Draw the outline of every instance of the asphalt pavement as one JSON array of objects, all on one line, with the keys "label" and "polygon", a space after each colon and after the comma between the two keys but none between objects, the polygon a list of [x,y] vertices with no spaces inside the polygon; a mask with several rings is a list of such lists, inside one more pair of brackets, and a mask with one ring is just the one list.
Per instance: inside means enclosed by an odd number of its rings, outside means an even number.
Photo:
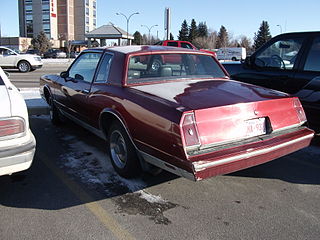
[{"label": "asphalt pavement", "polygon": [[[320,235],[320,210],[319,206],[320,194],[320,148],[318,143],[297,152],[265,164],[234,173],[198,182],[193,182],[166,172],[154,176],[146,174],[137,179],[126,180],[118,176],[114,171],[106,153],[105,142],[72,122],[68,121],[59,126],[52,126],[48,116],[36,114],[30,117],[31,128],[37,140],[37,148],[33,164],[29,170],[9,176],[0,176],[0,227],[1,239],[153,239],[197,239],[201,240],[210,239],[299,239],[318,240]],[[46,73],[63,70],[62,66],[52,66],[41,69]],[[16,84],[24,84],[24,74],[17,73],[20,78],[13,73]],[[27,74],[38,75],[37,70]],[[38,84],[35,78],[32,83]]]}]

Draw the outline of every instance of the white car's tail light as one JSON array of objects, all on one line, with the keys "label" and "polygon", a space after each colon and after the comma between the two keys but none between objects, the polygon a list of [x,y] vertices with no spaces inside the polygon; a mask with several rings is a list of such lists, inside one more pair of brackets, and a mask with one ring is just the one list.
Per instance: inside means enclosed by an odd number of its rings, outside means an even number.
[{"label": "white car's tail light", "polygon": [[306,122],[307,120],[305,113],[301,104],[298,98],[294,98],[293,101],[294,107],[296,110],[300,123]]},{"label": "white car's tail light", "polygon": [[181,128],[184,141],[186,147],[199,146],[200,144],[199,135],[198,137],[198,132],[195,120],[194,115],[193,113],[188,113],[183,115],[182,120]]},{"label": "white car's tail light", "polygon": [[25,130],[25,123],[23,119],[19,118],[11,118],[7,119],[0,119],[0,137],[5,137],[9,136],[23,133]]}]

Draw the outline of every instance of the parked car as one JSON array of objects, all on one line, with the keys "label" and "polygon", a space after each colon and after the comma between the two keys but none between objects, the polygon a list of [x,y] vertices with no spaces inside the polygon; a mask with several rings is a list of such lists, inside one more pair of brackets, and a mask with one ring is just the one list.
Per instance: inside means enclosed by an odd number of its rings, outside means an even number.
[{"label": "parked car", "polygon": [[[160,41],[154,44],[157,45],[168,46],[175,47],[179,47],[184,48],[197,50],[197,48],[191,43],[187,41],[175,40],[163,40],[165,41]],[[216,58],[216,52],[204,49],[198,49],[201,51],[213,54]]]},{"label": "parked car", "polygon": [[240,64],[232,64],[224,63],[224,66],[233,79],[240,81],[270,88],[292,94],[293,95],[299,97],[305,110],[310,126],[318,131],[320,130],[320,40],[320,32],[298,32],[294,33],[288,33],[279,35],[273,38]]},{"label": "parked car", "polygon": [[10,174],[28,169],[32,164],[36,143],[35,139],[29,127],[27,107],[23,98],[15,86],[10,81],[4,72],[0,67],[0,99],[1,103],[0,120],[0,176]]},{"label": "parked car", "polygon": [[29,49],[24,53],[28,54],[32,54],[40,56],[44,55],[42,54],[41,53],[38,49]]},{"label": "parked car", "polygon": [[219,60],[230,60],[235,61],[244,60],[246,57],[246,49],[242,47],[224,47],[226,48],[221,48],[216,52],[218,61]]},{"label": "parked car", "polygon": [[20,54],[6,47],[0,46],[0,67],[9,69],[9,68],[13,69],[15,68],[19,69],[20,72],[28,72],[42,67],[43,63],[40,57],[35,55],[27,54]]},{"label": "parked car", "polygon": [[44,58],[66,58],[67,54],[66,56],[66,53],[58,49],[49,49],[48,51],[44,53]]},{"label": "parked car", "polygon": [[[200,180],[213,176],[232,172],[266,162],[290,153],[309,145],[314,132],[306,127],[306,118],[298,98],[276,91],[231,80],[214,56],[208,53],[188,49],[156,46],[125,46],[93,49],[84,50],[66,71],[58,75],[45,75],[40,78],[40,92],[50,106],[51,118],[52,123],[59,123],[62,115],[69,118],[107,140],[107,147],[113,167],[121,176],[130,177],[138,175],[141,169],[145,170],[152,165],[194,180]],[[165,63],[158,69],[152,68],[154,59],[163,58],[164,54],[167,59],[171,56],[181,61],[173,63]],[[143,58],[144,62],[139,61]]]}]

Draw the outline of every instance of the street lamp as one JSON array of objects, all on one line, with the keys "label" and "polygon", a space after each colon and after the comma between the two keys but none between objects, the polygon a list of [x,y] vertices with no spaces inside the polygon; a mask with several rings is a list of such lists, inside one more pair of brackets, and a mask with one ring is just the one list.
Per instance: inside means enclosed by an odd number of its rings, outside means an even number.
[{"label": "street lamp", "polygon": [[136,13],[133,13],[128,17],[122,13],[116,13],[116,15],[121,15],[125,17],[127,21],[127,45],[131,45],[129,44],[130,42],[128,37],[129,35],[129,21],[132,16],[136,14],[139,14],[139,12],[134,12]]},{"label": "street lamp", "polygon": [[282,35],[282,26],[280,25],[275,25],[278,26],[280,28],[280,32]]},{"label": "street lamp", "polygon": [[146,25],[141,25],[141,27],[146,27],[148,29],[149,35],[149,44],[151,44],[151,40],[150,35],[151,29],[156,26],[159,26],[157,24],[155,25],[151,25],[153,26],[149,27]]}]

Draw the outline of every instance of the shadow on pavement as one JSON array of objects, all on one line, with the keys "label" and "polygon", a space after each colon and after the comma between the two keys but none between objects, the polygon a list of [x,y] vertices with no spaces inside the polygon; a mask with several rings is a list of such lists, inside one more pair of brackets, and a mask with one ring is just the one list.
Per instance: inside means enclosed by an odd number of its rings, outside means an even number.
[{"label": "shadow on pavement", "polygon": [[[114,171],[107,157],[102,170],[101,163],[106,155],[105,150],[105,142],[82,128],[68,121],[64,125],[57,127],[52,125],[47,116],[30,118],[31,128],[37,140],[37,150],[32,167],[27,171],[9,176],[0,177],[0,204],[11,207],[54,210],[66,208],[104,199],[122,197],[120,201],[127,201],[123,195],[175,180],[179,180],[177,176],[164,171],[155,177],[145,173],[140,179],[125,180],[118,176]],[[320,165],[318,159],[320,151],[316,145],[311,147],[262,165],[251,168],[227,175],[239,177],[252,178],[277,179],[296,184],[320,184]],[[202,182],[194,183],[190,182],[190,192],[198,184]],[[209,184],[213,179],[209,181],[203,180],[204,184]],[[88,194],[90,198],[83,197],[83,193]],[[187,185],[190,180],[185,180]]]}]

